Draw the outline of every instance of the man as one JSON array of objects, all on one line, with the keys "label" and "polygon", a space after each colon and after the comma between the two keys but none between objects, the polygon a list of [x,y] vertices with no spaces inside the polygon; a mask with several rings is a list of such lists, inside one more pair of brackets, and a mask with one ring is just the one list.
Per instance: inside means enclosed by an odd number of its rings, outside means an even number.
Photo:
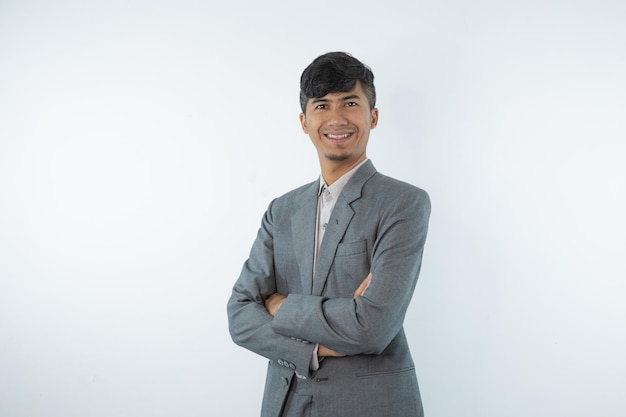
[{"label": "man", "polygon": [[316,58],[302,73],[300,98],[302,110],[300,123],[316,148],[321,168],[321,177],[272,201],[266,212],[249,256],[235,285],[228,306],[230,332],[235,343],[269,359],[261,416],[266,417],[393,417],[424,416],[413,363],[403,328],[403,321],[418,279],[430,211],[430,201],[425,191],[378,173],[365,155],[370,132],[378,123],[374,77],[370,69],[349,54],[329,53]]}]

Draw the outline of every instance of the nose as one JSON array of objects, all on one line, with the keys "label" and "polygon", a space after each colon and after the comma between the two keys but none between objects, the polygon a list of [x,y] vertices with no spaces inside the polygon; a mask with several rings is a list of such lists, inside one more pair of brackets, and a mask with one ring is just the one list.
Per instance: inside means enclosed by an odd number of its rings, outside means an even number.
[{"label": "nose", "polygon": [[330,126],[344,126],[348,124],[348,121],[345,115],[345,111],[342,106],[338,106],[329,110],[327,124]]}]

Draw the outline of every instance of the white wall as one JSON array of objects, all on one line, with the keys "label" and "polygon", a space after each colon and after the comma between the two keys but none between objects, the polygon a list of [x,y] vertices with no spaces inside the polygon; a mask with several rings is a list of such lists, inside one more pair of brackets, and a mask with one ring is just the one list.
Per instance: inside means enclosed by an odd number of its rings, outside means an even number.
[{"label": "white wall", "polygon": [[337,49],[351,52],[375,70],[381,120],[371,139],[369,155],[380,171],[423,187],[432,195],[433,211],[422,273],[406,322],[428,417],[621,416],[626,408],[626,316],[625,295],[626,205],[626,3],[619,1],[325,1],[313,2],[107,1],[0,1],[0,417],[185,416],[249,416],[258,414],[266,361],[234,345],[228,337],[225,304],[270,199],[318,176],[316,153],[298,126],[298,79],[303,68],[319,54]]}]

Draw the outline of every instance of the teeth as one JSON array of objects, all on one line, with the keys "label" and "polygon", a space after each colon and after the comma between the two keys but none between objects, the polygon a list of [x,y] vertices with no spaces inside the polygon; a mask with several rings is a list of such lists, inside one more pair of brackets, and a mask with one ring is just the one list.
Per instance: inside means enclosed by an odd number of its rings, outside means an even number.
[{"label": "teeth", "polygon": [[343,139],[347,138],[350,134],[346,133],[346,134],[339,135],[327,134],[328,137],[332,139]]}]

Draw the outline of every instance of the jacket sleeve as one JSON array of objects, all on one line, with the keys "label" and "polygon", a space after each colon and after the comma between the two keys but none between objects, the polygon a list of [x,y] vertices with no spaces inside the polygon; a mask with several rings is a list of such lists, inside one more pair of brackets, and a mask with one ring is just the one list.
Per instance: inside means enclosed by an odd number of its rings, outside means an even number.
[{"label": "jacket sleeve", "polygon": [[244,264],[240,275],[233,288],[227,307],[230,335],[236,344],[276,362],[281,365],[297,371],[302,374],[307,374],[315,344],[287,335],[277,334],[271,325],[273,317],[266,311],[264,303],[265,299],[277,291],[274,272],[273,230],[272,201],[264,216],[248,259]]},{"label": "jacket sleeve", "polygon": [[276,333],[314,341],[343,354],[349,355],[364,354],[381,354],[401,329],[404,318],[416,285],[421,266],[422,256],[427,233],[430,210],[430,201],[426,191],[414,188],[401,194],[388,204],[381,215],[372,252],[371,263],[372,281],[364,295],[356,299],[294,294],[289,295],[270,324]]}]

